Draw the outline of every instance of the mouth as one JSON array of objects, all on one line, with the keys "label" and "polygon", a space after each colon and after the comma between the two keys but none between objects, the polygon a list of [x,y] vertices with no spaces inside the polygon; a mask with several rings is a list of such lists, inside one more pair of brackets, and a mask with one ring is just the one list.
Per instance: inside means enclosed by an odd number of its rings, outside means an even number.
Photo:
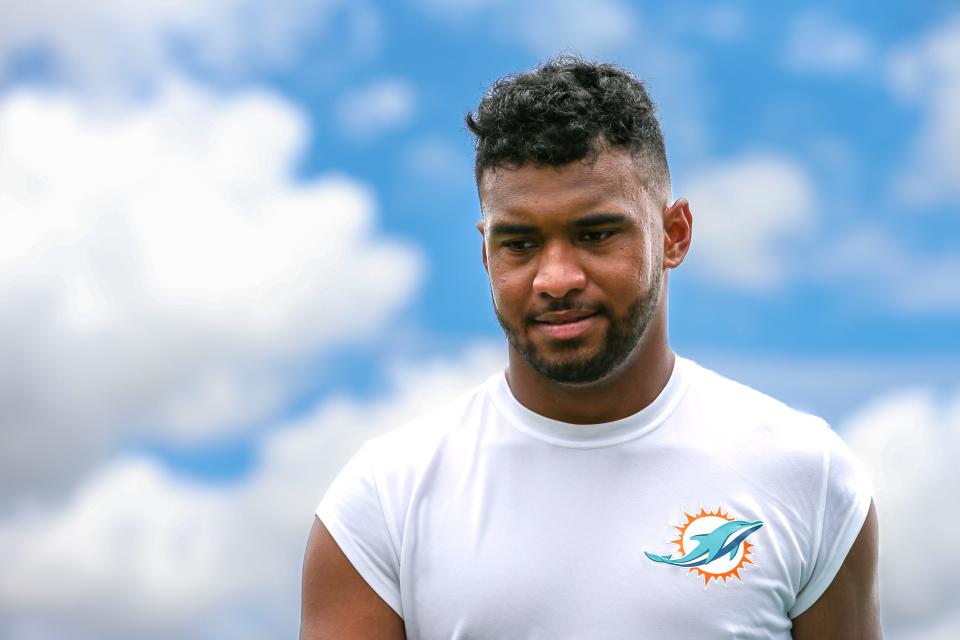
[{"label": "mouth", "polygon": [[593,327],[602,318],[597,311],[575,310],[567,310],[542,313],[533,318],[533,324],[538,331],[555,340],[568,340],[579,337]]}]

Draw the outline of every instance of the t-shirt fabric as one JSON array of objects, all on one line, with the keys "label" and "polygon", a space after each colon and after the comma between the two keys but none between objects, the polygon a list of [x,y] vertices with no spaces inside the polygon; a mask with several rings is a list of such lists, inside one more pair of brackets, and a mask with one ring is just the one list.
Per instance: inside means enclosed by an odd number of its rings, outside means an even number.
[{"label": "t-shirt fabric", "polygon": [[670,379],[655,401],[638,413],[614,422],[592,425],[567,424],[533,413],[514,399],[502,371],[455,401],[413,422],[366,443],[332,483],[316,512],[353,566],[382,599],[403,618],[409,640],[700,638],[790,638],[791,620],[812,605],[830,584],[865,521],[872,494],[864,475],[839,437],[821,420],[677,356]]}]

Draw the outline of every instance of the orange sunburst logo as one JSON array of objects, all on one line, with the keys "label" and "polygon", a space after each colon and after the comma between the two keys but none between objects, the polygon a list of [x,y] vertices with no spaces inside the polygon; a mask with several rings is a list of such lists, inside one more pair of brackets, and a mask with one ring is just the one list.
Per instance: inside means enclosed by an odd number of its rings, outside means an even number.
[{"label": "orange sunburst logo", "polygon": [[677,538],[670,542],[677,546],[678,554],[658,555],[646,552],[647,557],[654,561],[688,569],[688,573],[696,573],[703,578],[705,587],[713,580],[726,584],[728,578],[733,577],[742,582],[740,571],[748,564],[754,564],[750,558],[753,546],[746,538],[764,525],[761,521],[737,520],[719,507],[713,513],[701,507],[699,513],[692,514],[684,512],[685,520],[682,524],[674,526],[678,533]]}]

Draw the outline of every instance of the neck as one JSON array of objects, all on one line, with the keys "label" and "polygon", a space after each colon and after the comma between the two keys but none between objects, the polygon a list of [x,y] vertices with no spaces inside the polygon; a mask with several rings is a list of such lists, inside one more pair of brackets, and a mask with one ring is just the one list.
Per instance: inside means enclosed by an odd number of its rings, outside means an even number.
[{"label": "neck", "polygon": [[509,352],[509,364],[506,374],[510,389],[517,401],[532,411],[549,418],[573,424],[597,424],[621,419],[636,413],[652,403],[667,384],[673,369],[675,357],[667,342],[665,312],[655,315],[630,358],[622,367],[603,379],[591,384],[562,384],[546,378],[531,368],[512,347]]}]

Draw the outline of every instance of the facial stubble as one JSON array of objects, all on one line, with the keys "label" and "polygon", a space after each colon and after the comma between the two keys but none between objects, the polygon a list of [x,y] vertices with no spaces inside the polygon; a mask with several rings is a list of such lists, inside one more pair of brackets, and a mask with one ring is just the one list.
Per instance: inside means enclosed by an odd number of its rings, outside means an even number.
[{"label": "facial stubble", "polygon": [[[561,356],[549,358],[521,331],[506,321],[494,301],[495,314],[510,344],[530,367],[538,373],[551,381],[564,384],[588,384],[600,381],[618,369],[635,351],[653,318],[659,302],[663,281],[663,268],[655,268],[651,284],[646,291],[629,305],[624,317],[620,319],[614,317],[605,305],[598,306],[597,313],[607,317],[608,325],[601,346],[594,354],[585,356],[572,355],[565,358]],[[575,354],[584,342],[578,338],[558,343],[557,349]],[[549,310],[557,311],[576,307],[574,303],[557,302]],[[528,318],[526,323],[529,328],[535,322]]]}]

